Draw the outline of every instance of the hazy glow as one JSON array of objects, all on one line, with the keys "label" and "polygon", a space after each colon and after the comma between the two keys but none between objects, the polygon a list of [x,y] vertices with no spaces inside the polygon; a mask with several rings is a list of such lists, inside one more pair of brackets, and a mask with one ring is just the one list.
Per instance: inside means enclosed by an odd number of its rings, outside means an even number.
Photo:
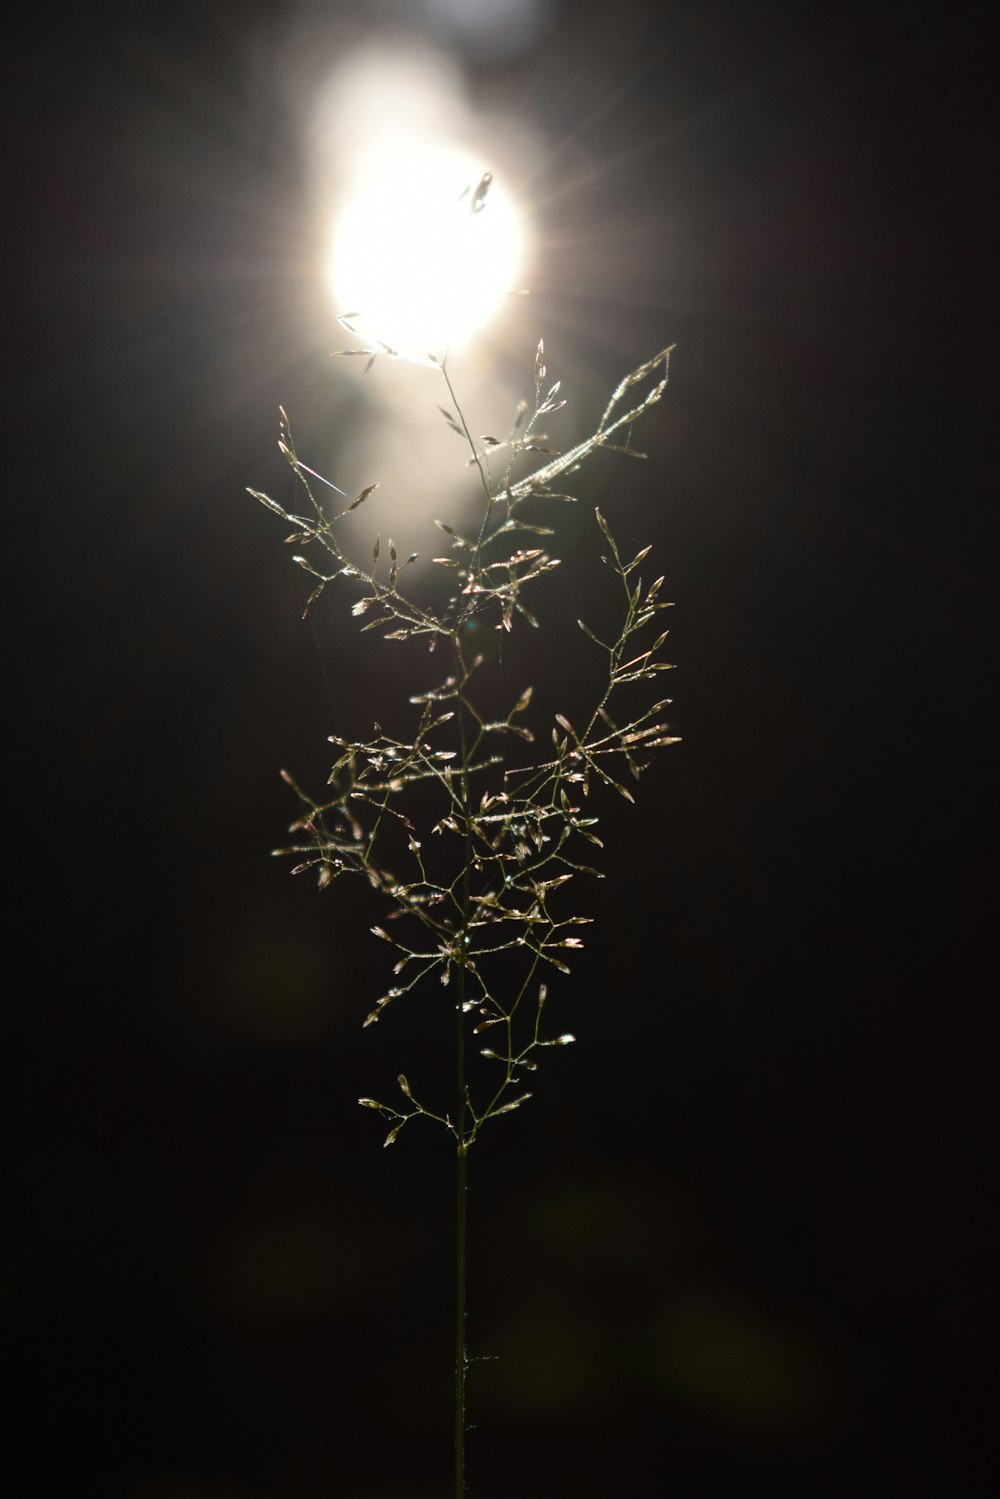
[{"label": "hazy glow", "polygon": [[[420,7],[433,24],[438,26],[444,38],[456,40],[473,51],[497,57],[514,55],[533,42],[551,15],[555,0],[420,0]],[[411,9],[415,0],[398,0],[401,10]]]},{"label": "hazy glow", "polygon": [[327,276],[338,313],[360,313],[354,322],[360,332],[413,355],[439,354],[469,337],[489,320],[507,292],[515,288],[523,236],[517,213],[503,183],[491,182],[480,212],[471,210],[484,165],[464,152],[426,140],[405,144],[397,138],[391,149],[369,158],[365,178],[337,215]]},{"label": "hazy glow", "polygon": [[[524,361],[514,364],[508,350],[530,305],[503,295],[532,283],[530,200],[526,193],[526,166],[546,156],[528,111],[496,113],[470,94],[459,54],[415,38],[411,26],[396,36],[384,30],[352,45],[350,28],[324,42],[311,25],[304,27],[286,64],[290,105],[299,115],[313,207],[310,229],[317,300],[308,302],[306,329],[322,362],[333,352],[382,341],[410,358],[378,361],[368,376],[366,359],[332,361],[330,395],[345,402],[304,457],[351,495],[377,480],[379,491],[342,523],[346,544],[369,558],[376,533],[393,537],[404,553],[421,552],[411,576],[434,553],[427,531],[436,515],[475,525],[477,486],[464,443],[445,428],[436,407],[450,402],[440,374],[426,358],[455,350],[452,372],[475,432],[508,427],[530,372],[539,333],[533,323],[523,333]],[[485,171],[494,173],[480,213],[469,212]],[[335,324],[334,314],[356,313],[357,339]],[[481,337],[481,330],[496,310],[497,337]],[[404,7],[404,0],[385,0],[379,11]]]}]

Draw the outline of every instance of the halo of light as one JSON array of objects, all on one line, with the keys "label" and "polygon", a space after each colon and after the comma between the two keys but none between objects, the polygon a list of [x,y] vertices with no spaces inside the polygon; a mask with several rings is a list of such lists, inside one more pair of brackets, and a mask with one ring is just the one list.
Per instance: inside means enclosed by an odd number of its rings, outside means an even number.
[{"label": "halo of light", "polygon": [[477,212],[477,187],[485,177],[482,165],[460,150],[430,142],[399,143],[366,164],[365,174],[336,217],[326,275],[339,314],[352,313],[352,324],[363,337],[381,341],[399,352],[421,357],[460,344],[488,322],[513,287],[522,253],[523,231],[515,206],[503,185],[492,181]]}]

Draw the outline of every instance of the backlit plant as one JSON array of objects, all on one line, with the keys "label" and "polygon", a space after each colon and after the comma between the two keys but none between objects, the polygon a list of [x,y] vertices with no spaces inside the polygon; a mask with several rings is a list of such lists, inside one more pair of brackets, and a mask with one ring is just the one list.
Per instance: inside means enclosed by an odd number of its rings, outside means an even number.
[{"label": "backlit plant", "polygon": [[[627,799],[654,751],[676,741],[662,717],[670,702],[655,691],[664,662],[662,576],[645,583],[640,568],[651,548],[625,556],[600,508],[594,514],[619,605],[617,627],[606,639],[582,617],[580,647],[592,660],[595,684],[590,710],[576,723],[536,702],[531,683],[518,684],[497,716],[493,657],[480,649],[484,629],[538,628],[536,594],[560,561],[550,553],[560,503],[574,499],[564,485],[601,448],[631,453],[631,427],[666,391],[669,348],[622,379],[590,437],[563,452],[552,452],[540,427],[563,406],[559,382],[548,386],[542,343],[538,343],[532,400],[520,402],[507,437],[473,437],[453,388],[446,359],[434,359],[450,402],[440,416],[462,442],[482,493],[477,523],[465,532],[444,518],[439,603],[431,586],[408,586],[416,553],[401,561],[393,544],[375,539],[367,566],[347,558],[337,523],[364,503],[378,486],[371,483],[334,515],[327,495],[343,493],[299,459],[284,410],[279,445],[295,476],[295,509],[255,490],[249,491],[290,527],[296,562],[315,580],[307,612],[331,584],[341,584],[363,629],[430,654],[429,682],[408,696],[411,728],[400,738],[375,725],[366,741],[331,735],[336,754],[326,788],[315,797],[282,772],[301,803],[290,847],[275,851],[295,858],[293,873],[315,871],[321,890],[348,873],[363,876],[388,912],[371,930],[392,949],[392,982],[363,1020],[373,1025],[397,1003],[412,1004],[426,984],[446,985],[451,1001],[456,1078],[446,1097],[428,1097],[415,1069],[398,1077],[399,1100],[359,1099],[389,1123],[386,1147],[416,1118],[429,1121],[446,1133],[456,1151],[458,1187],[455,1406],[455,1495],[464,1496],[466,1341],[465,1302],[467,1159],[486,1126],[526,1104],[546,1048],[567,1046],[575,1037],[546,1027],[547,975],[568,972],[586,919],[566,904],[575,877],[601,875],[593,862],[602,848],[591,793],[604,790]],[[346,353],[392,357],[394,350],[378,345]]]}]

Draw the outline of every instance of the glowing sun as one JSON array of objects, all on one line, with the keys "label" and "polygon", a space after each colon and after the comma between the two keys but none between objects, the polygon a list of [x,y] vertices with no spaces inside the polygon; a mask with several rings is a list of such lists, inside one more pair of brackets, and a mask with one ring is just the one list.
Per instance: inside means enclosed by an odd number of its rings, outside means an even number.
[{"label": "glowing sun", "polygon": [[521,220],[508,193],[470,157],[452,148],[416,143],[376,163],[336,217],[326,276],[339,313],[350,313],[352,325],[362,335],[417,357],[442,353],[484,327],[514,284],[524,244]]}]

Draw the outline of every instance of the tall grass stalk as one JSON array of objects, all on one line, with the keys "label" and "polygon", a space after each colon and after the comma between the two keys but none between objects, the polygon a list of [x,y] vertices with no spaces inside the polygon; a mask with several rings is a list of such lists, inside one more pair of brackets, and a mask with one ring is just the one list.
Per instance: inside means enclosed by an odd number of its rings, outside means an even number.
[{"label": "tall grass stalk", "polygon": [[[445,1131],[455,1146],[457,1166],[455,1425],[455,1499],[465,1495],[466,1300],[468,1157],[486,1125],[522,1107],[533,1094],[525,1085],[547,1049],[573,1043],[572,1033],[549,1033],[544,1015],[550,973],[569,973],[568,957],[583,946],[577,931],[588,919],[564,908],[568,887],[578,875],[602,876],[590,861],[603,846],[589,799],[592,788],[635,801],[624,775],[636,782],[653,752],[677,741],[662,716],[671,701],[656,694],[667,631],[660,629],[662,575],[645,585],[639,570],[650,548],[625,558],[600,508],[594,516],[619,601],[617,629],[600,635],[584,618],[577,621],[595,678],[593,701],[580,726],[535,704],[529,683],[497,713],[488,707],[500,689],[477,642],[488,624],[504,635],[518,627],[538,628],[533,595],[560,561],[552,555],[553,517],[573,496],[563,485],[600,449],[631,453],[632,426],[665,393],[670,349],[663,350],[622,379],[590,436],[561,453],[550,448],[541,426],[563,406],[559,382],[549,385],[541,341],[534,359],[533,399],[520,402],[506,437],[472,436],[445,359],[435,360],[449,404],[433,416],[461,439],[482,492],[479,519],[466,535],[446,519],[435,522],[447,541],[434,562],[446,587],[407,586],[416,553],[403,560],[376,536],[366,564],[347,558],[337,524],[371,497],[373,482],[331,515],[327,493],[344,494],[300,459],[282,409],[279,446],[295,477],[296,509],[254,489],[249,492],[290,526],[295,562],[312,580],[307,613],[330,585],[342,583],[352,600],[351,615],[398,648],[405,643],[445,659],[432,683],[407,698],[413,729],[400,738],[377,725],[365,741],[330,735],[336,756],[325,789],[315,797],[282,772],[300,803],[290,845],[274,852],[295,858],[294,874],[312,871],[324,890],[345,874],[361,875],[390,908],[386,923],[371,930],[394,951],[393,983],[371,1008],[363,1025],[376,1024],[389,1007],[436,980],[454,993],[456,1072],[451,1096],[433,1097],[400,1073],[398,1105],[365,1096],[358,1101],[390,1123],[386,1147],[416,1118]],[[374,360],[395,351],[378,346],[344,351]],[[475,1076],[467,1063],[475,1043]]]}]

